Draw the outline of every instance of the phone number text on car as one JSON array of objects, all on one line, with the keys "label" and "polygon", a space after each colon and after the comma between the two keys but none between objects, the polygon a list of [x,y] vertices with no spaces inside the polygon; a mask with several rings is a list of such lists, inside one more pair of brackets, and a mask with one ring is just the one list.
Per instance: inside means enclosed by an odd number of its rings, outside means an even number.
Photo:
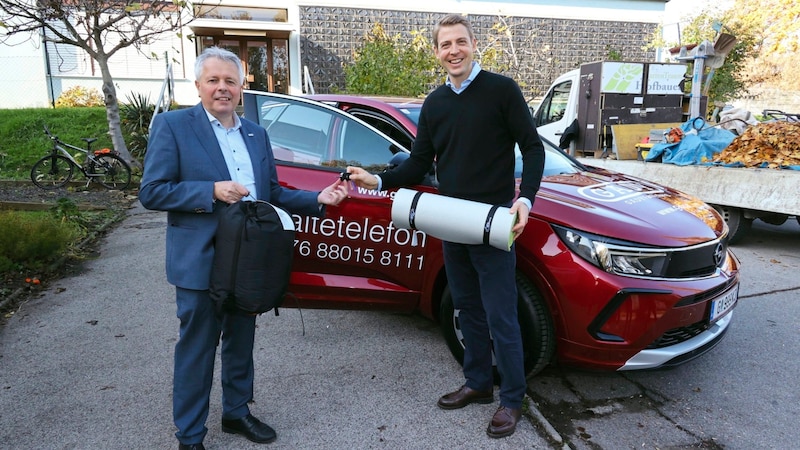
[{"label": "phone number text on car", "polygon": [[335,244],[330,244],[322,242],[314,243],[307,240],[295,240],[295,248],[300,256],[305,257],[314,256],[319,259],[367,264],[379,264],[383,266],[390,266],[401,269],[411,269],[422,270],[424,261],[424,255],[415,255],[411,253],[395,252],[387,250],[377,251],[373,248],[365,248],[354,246]]},{"label": "phone number text on car", "polygon": [[[295,249],[301,257],[314,256],[319,259],[368,264],[377,264],[399,268],[414,269],[422,269],[424,258],[423,254],[413,254],[420,252],[404,251],[404,247],[424,248],[427,243],[427,234],[421,231],[398,228],[390,221],[385,224],[372,222],[369,217],[361,221],[349,221],[342,217],[335,218],[292,215],[298,239],[295,240]],[[320,242],[319,237],[343,239],[353,241],[354,245]],[[397,250],[381,250],[373,248],[375,244],[383,246],[397,247]]]}]

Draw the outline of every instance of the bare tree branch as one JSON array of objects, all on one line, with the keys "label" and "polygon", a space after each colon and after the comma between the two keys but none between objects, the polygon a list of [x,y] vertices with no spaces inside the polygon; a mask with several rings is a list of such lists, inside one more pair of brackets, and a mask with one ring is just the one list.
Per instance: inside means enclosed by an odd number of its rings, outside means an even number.
[{"label": "bare tree branch", "polygon": [[[142,46],[162,34],[177,30],[194,20],[193,7],[207,3],[201,0],[193,2],[183,0],[0,0],[0,45],[6,42],[14,35],[28,35],[30,39],[41,39],[46,43],[78,47],[91,57],[99,67],[102,78],[109,129],[115,149],[127,160],[137,166],[139,161],[133,161],[122,136],[116,90],[107,61],[120,50],[131,47],[142,53]],[[208,0],[218,6],[220,0]]]}]

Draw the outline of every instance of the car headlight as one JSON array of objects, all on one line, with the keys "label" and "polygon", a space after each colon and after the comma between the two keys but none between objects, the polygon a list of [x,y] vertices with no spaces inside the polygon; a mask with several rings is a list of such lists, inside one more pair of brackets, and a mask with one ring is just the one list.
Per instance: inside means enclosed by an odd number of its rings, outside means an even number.
[{"label": "car headlight", "polygon": [[607,272],[628,276],[651,277],[661,277],[665,275],[669,260],[669,253],[657,248],[639,247],[626,242],[612,240],[607,238],[558,226],[553,226],[556,232],[569,249],[587,261]]}]

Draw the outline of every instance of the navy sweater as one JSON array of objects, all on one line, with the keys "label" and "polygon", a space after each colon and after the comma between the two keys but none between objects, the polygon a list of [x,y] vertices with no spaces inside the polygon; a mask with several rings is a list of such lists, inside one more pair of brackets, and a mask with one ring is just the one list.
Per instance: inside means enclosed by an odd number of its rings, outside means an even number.
[{"label": "navy sweater", "polygon": [[533,201],[540,184],[544,166],[544,149],[533,122],[529,109],[517,84],[511,78],[482,70],[461,94],[455,94],[449,86],[441,85],[426,98],[421,111],[417,134],[410,157],[395,169],[380,174],[383,190],[420,183],[436,159],[440,194],[493,204],[507,204],[515,198],[514,147],[518,142],[522,155],[523,169],[520,195]]}]

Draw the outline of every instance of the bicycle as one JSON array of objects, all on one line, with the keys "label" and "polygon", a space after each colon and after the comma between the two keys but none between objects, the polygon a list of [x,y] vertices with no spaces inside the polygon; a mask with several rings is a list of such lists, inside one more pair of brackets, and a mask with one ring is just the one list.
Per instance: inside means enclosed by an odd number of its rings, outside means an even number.
[{"label": "bicycle", "polygon": [[[124,190],[130,185],[131,177],[131,170],[129,165],[115,152],[107,148],[91,151],[91,145],[97,138],[82,138],[86,143],[86,149],[66,143],[51,133],[45,124],[44,131],[53,143],[53,147],[48,155],[44,156],[33,165],[31,172],[31,179],[37,187],[47,190],[55,189],[65,185],[72,180],[75,174],[75,168],[81,171],[88,180],[86,186],[93,182],[97,182],[108,189]],[[83,164],[79,163],[66,149],[71,149],[86,154],[86,159]]]}]

